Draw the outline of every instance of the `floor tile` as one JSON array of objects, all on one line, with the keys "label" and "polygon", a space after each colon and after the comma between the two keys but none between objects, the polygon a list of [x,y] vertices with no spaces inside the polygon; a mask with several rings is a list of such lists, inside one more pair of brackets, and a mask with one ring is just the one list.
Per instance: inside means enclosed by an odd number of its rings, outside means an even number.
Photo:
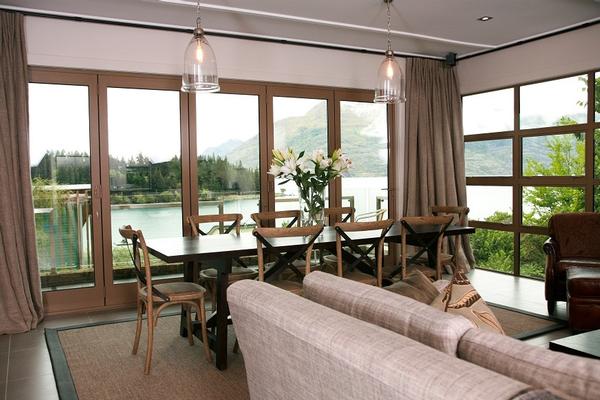
[{"label": "floor tile", "polygon": [[14,400],[54,400],[59,398],[58,395],[53,375],[47,374],[48,375],[37,376],[37,377],[11,381],[7,385],[7,399]]},{"label": "floor tile", "polygon": [[43,348],[34,348],[10,353],[10,359],[8,375],[8,382],[16,380],[41,376],[41,375],[52,374],[52,368],[50,358],[47,349]]},{"label": "floor tile", "polygon": [[46,349],[46,344],[44,332],[43,328],[39,328],[29,332],[12,335],[11,342],[11,352],[19,351],[24,350],[41,348]]},{"label": "floor tile", "polygon": [[90,322],[88,315],[86,313],[82,314],[78,314],[65,316],[54,316],[46,317],[41,323],[38,328],[54,328],[52,329],[58,328],[77,325],[86,324]]}]

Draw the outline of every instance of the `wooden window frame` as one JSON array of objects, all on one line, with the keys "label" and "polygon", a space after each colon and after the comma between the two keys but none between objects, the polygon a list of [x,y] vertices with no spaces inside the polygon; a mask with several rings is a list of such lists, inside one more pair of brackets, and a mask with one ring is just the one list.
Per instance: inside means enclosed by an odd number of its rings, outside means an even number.
[{"label": "wooden window frame", "polygon": [[[594,211],[594,187],[600,186],[600,177],[594,177],[594,131],[600,128],[600,122],[594,122],[595,112],[594,108],[595,94],[594,86],[596,70],[579,72],[566,75],[483,91],[465,94],[462,97],[510,88],[514,90],[514,130],[509,131],[464,135],[464,143],[501,139],[511,139],[513,155],[512,160],[512,176],[508,177],[493,176],[483,177],[466,177],[467,186],[473,185],[482,186],[508,186],[513,188],[512,213],[512,224],[504,224],[472,220],[469,224],[477,228],[505,231],[513,233],[514,258],[512,275],[521,276],[520,269],[521,265],[520,254],[521,234],[531,234],[548,235],[547,227],[540,227],[523,225],[522,219],[523,215],[523,188],[529,186],[568,187],[584,187],[585,211]],[[586,123],[565,126],[551,126],[538,128],[520,129],[520,90],[523,86],[586,74],[587,78],[587,119]],[[524,176],[522,168],[522,152],[523,138],[538,136],[550,136],[558,134],[575,133],[583,132],[585,136],[585,159],[584,176]]]},{"label": "wooden window frame", "polygon": [[[91,288],[71,289],[44,292],[44,303],[48,314],[88,311],[98,309],[115,309],[133,305],[135,301],[135,283],[112,284],[112,250],[109,238],[111,234],[108,150],[107,87],[113,87],[137,89],[180,90],[180,76],[155,74],[86,70],[67,68],[30,66],[30,82],[35,83],[87,85],[89,90],[90,151],[92,180],[94,223],[98,233],[94,237],[95,286]],[[273,96],[327,99],[327,130],[328,152],[340,147],[341,141],[340,101],[357,101],[372,102],[372,90],[228,79],[220,79],[221,93],[259,95],[259,129],[260,211],[274,210],[274,178],[267,174],[271,160],[271,150],[273,142]],[[182,234],[190,234],[184,217],[198,212],[198,193],[196,152],[197,148],[196,129],[195,95],[180,92],[180,124],[182,187]],[[390,218],[396,218],[399,212],[396,208],[397,187],[396,178],[398,172],[397,155],[396,108],[390,105],[387,109],[388,135],[388,212]],[[341,206],[341,183],[338,179],[329,189],[330,206]]]}]

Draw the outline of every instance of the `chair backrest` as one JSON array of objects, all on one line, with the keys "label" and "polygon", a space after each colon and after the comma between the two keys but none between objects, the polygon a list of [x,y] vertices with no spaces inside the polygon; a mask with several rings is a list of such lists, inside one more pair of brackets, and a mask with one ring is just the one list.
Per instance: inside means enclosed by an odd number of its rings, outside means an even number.
[{"label": "chair backrest", "polygon": [[[129,250],[137,279],[138,289],[145,287],[149,303],[152,303],[152,294],[162,298],[163,300],[168,301],[168,297],[156,289],[152,284],[152,277],[150,260],[144,237],[142,231],[133,229],[130,225],[125,225],[118,229],[120,234],[123,237]],[[131,241],[132,248],[129,247]]]},{"label": "chair backrest", "polygon": [[[452,216],[417,216],[413,217],[405,217],[400,220],[402,228],[401,231],[401,267],[402,279],[406,279],[408,262],[407,243],[407,234],[413,234],[416,240],[411,244],[422,248],[410,259],[416,259],[426,252],[428,248],[432,248],[435,244],[436,260],[437,260],[436,271],[441,271],[441,253],[444,234],[446,230],[453,220]],[[426,237],[419,236],[419,228],[424,226],[432,227],[431,234]]]},{"label": "chair backrest", "polygon": [[[313,246],[315,241],[321,233],[323,229],[323,224],[312,226],[283,228],[261,227],[254,228],[253,234],[257,239],[257,249],[259,274],[258,279],[264,282],[264,251],[277,256],[279,262],[284,263],[288,267],[295,269],[292,262],[305,254],[305,274],[309,274]],[[284,256],[279,250],[272,245],[269,239],[278,238],[286,238],[289,237],[307,237],[304,241],[301,247],[295,249]]]},{"label": "chair backrest", "polygon": [[561,213],[553,215],[550,219],[548,225],[550,237],[558,243],[559,257],[564,258],[600,258],[600,248],[598,239],[600,236],[600,213],[586,212],[578,213]]},{"label": "chair backrest", "polygon": [[328,225],[333,226],[337,222],[354,222],[354,218],[355,210],[353,207],[332,207],[324,209],[324,216],[326,220]]},{"label": "chair backrest", "polygon": [[276,220],[280,219],[289,218],[293,219],[287,223],[285,227],[292,227],[295,225],[300,226],[301,214],[301,210],[286,210],[284,211],[276,211],[260,212],[251,214],[251,218],[255,221],[257,227],[266,227],[270,225],[276,226]]},{"label": "chair backrest", "polygon": [[[235,233],[239,235],[240,234],[241,220],[243,219],[243,215],[238,213],[232,213],[230,214],[195,215],[187,217],[187,221],[191,228],[192,236],[206,235],[210,233],[204,231],[200,228],[200,224],[205,223],[219,223],[219,234],[226,234],[232,232],[235,228]],[[230,223],[226,228],[225,223]]]},{"label": "chair backrest", "polygon": [[[377,286],[382,287],[382,275],[383,249],[385,236],[395,222],[391,218],[383,221],[335,223],[336,237],[336,252],[338,276],[343,276],[343,267],[342,262],[343,256],[342,251],[342,247],[350,247],[357,257],[348,268],[352,269],[361,263],[366,263],[370,265],[374,272],[377,279]],[[380,235],[372,240],[369,247],[365,249],[356,244],[348,233],[350,232],[369,231],[380,230]],[[375,251],[375,263],[367,256],[373,251]]]},{"label": "chair backrest", "polygon": [[384,218],[383,217],[387,211],[387,209],[379,209],[375,211],[358,214],[355,217],[355,221],[357,222],[369,220],[380,221]]},{"label": "chair backrest", "polygon": [[[467,221],[467,217],[470,210],[467,206],[441,206],[435,205],[430,207],[430,214],[434,216],[439,216],[448,215],[453,217],[452,223],[456,225],[462,226],[466,226]],[[454,257],[455,259],[460,248],[461,235],[456,235],[454,239]]]}]

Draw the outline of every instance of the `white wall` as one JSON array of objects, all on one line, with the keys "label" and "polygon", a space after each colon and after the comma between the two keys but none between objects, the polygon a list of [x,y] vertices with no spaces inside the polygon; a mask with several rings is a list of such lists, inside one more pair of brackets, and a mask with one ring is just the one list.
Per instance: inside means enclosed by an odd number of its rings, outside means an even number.
[{"label": "white wall", "polygon": [[[26,28],[29,64],[37,65],[180,75],[182,71],[183,54],[185,47],[191,38],[191,34],[100,24],[33,17],[26,17]],[[340,87],[371,89],[375,86],[376,72],[382,56],[352,52],[264,42],[209,36],[209,40],[216,54],[220,76],[225,78],[333,86]]]},{"label": "white wall", "polygon": [[592,26],[490,53],[458,61],[458,73],[461,93],[465,94],[508,86],[515,84],[551,78],[600,68],[600,23]]},{"label": "white wall", "polygon": [[[29,65],[177,75],[182,74],[183,52],[192,34],[100,24],[34,17],[26,17],[26,36]],[[208,37],[216,55],[220,78],[318,85],[351,88],[372,89],[375,84],[377,70],[383,56],[351,52],[219,37]],[[398,168],[403,168],[404,118],[404,105],[400,105],[397,119],[398,145]],[[402,198],[402,173],[398,173],[398,199]],[[405,59],[399,58],[400,65],[405,71]]]}]

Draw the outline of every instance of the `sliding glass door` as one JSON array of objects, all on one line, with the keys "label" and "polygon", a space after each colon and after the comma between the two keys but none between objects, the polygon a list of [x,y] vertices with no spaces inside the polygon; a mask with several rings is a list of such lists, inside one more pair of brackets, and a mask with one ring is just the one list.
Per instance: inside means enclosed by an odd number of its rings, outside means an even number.
[{"label": "sliding glass door", "polygon": [[[193,109],[196,115],[195,158],[191,163],[197,178],[197,201],[193,206],[200,215],[231,213],[241,213],[243,217],[242,225],[253,224],[250,215],[260,210],[261,198],[261,178],[260,173],[261,153],[260,146],[264,133],[264,118],[261,114],[264,92],[263,88],[250,85],[232,85],[224,84],[220,93],[197,95]],[[207,232],[216,227],[209,225],[204,227]]]},{"label": "sliding glass door", "polygon": [[99,249],[99,200],[94,194],[93,178],[98,176],[97,115],[94,111],[96,99],[95,76],[85,74],[49,74],[42,72],[34,72],[29,87],[30,158],[38,260],[46,310],[50,312],[64,308],[73,309],[99,306],[103,304],[101,257]]},{"label": "sliding glass door", "polygon": [[[166,79],[143,79],[122,81],[116,77],[101,79],[101,104],[106,107],[101,124],[108,154],[103,154],[108,165],[103,177],[105,183],[104,219],[105,223],[104,240],[106,259],[111,261],[112,268],[105,271],[107,290],[107,303],[121,303],[131,295],[130,284],[136,281],[131,261],[130,252],[118,229],[125,224],[142,231],[146,240],[179,236],[183,235],[181,135],[180,93],[174,81]],[[183,272],[181,264],[171,265],[151,257],[154,278],[179,278]]]}]

